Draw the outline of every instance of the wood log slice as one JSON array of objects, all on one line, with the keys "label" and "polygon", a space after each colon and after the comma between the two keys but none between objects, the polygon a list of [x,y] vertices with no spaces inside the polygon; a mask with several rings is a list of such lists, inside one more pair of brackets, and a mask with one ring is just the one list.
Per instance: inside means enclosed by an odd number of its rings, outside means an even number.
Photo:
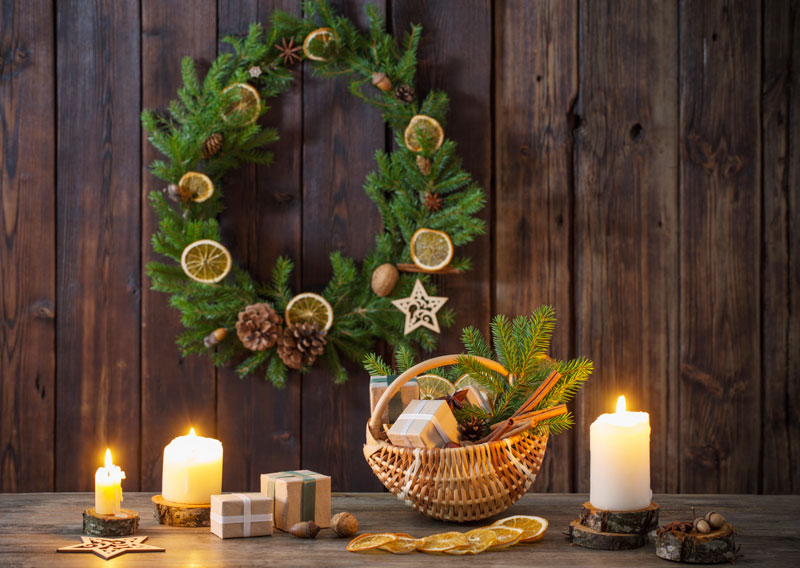
[{"label": "wood log slice", "polygon": [[160,524],[178,527],[206,527],[210,526],[210,504],[185,504],[177,503],[165,500],[162,495],[157,495],[151,498],[154,505],[154,514],[155,518]]},{"label": "wood log slice", "polygon": [[638,534],[613,533],[601,532],[582,525],[579,520],[575,520],[570,523],[569,535],[570,541],[574,544],[587,548],[606,550],[625,550],[638,548],[642,546],[646,543],[646,535]]},{"label": "wood log slice", "polygon": [[705,534],[692,532],[688,533],[677,531],[670,531],[656,532],[655,538],[656,554],[660,558],[678,562],[701,564],[732,563],[736,556],[736,550],[733,526],[726,523],[722,528]]},{"label": "wood log slice", "polygon": [[134,511],[126,509],[121,509],[119,514],[115,515],[98,514],[94,508],[90,508],[83,511],[83,533],[87,535],[100,537],[107,536],[111,537],[124,536],[136,534],[138,528],[139,518],[139,514]]},{"label": "wood log slice", "polygon": [[653,502],[649,507],[634,511],[607,511],[598,509],[592,506],[590,502],[585,502],[580,517],[581,524],[596,531],[606,533],[641,534],[645,534],[658,526],[659,506]]}]

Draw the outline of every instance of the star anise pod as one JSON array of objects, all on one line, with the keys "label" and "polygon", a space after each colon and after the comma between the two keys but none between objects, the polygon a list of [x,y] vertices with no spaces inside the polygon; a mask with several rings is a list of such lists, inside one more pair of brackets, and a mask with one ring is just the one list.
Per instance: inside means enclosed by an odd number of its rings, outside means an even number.
[{"label": "star anise pod", "polygon": [[451,411],[460,410],[462,409],[466,401],[467,391],[465,388],[456,392],[452,395],[445,395],[441,397],[437,398],[437,400],[445,400],[450,408]]},{"label": "star anise pod", "polygon": [[302,50],[302,46],[294,44],[294,38],[290,38],[287,44],[287,39],[282,37],[281,44],[275,44],[275,47],[279,50],[279,55],[283,60],[284,65],[290,66],[294,63],[299,61],[303,58],[298,54]]},{"label": "star anise pod", "polygon": [[438,194],[428,191],[424,197],[424,205],[428,211],[438,211],[442,208],[443,200]]},{"label": "star anise pod", "polygon": [[674,521],[664,526],[659,528],[657,531],[658,534],[662,534],[665,532],[679,532],[688,533],[693,530],[694,524],[690,521]]}]

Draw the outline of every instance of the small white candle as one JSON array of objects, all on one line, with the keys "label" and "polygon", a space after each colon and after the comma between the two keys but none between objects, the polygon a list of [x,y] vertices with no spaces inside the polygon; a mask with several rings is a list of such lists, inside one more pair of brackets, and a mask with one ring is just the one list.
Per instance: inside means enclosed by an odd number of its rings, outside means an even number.
[{"label": "small white candle", "polygon": [[597,509],[612,511],[630,511],[646,508],[651,504],[652,496],[650,485],[650,429],[648,413],[627,411],[624,396],[619,396],[616,413],[602,415],[591,425],[590,434],[591,465],[590,470],[590,502]]},{"label": "small white candle", "polygon": [[188,435],[175,438],[164,448],[162,484],[162,495],[165,500],[187,504],[208,504],[212,494],[221,494],[223,448],[219,440],[197,436],[193,427]]},{"label": "small white candle", "polygon": [[121,480],[126,477],[121,468],[113,464],[110,449],[107,449],[105,455],[105,462],[104,466],[97,469],[95,476],[95,509],[97,514],[110,515],[120,514],[123,497],[121,486]]}]

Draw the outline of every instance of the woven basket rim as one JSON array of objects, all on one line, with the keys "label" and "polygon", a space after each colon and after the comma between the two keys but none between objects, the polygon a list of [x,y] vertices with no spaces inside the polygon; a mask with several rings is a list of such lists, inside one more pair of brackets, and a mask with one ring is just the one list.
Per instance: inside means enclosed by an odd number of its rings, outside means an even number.
[{"label": "woven basket rim", "polygon": [[462,446],[450,448],[416,448],[396,445],[387,440],[376,440],[372,444],[368,439],[365,443],[366,446],[384,446],[398,451],[407,451],[412,453],[416,450],[439,453],[448,451],[452,452],[476,450],[482,446],[494,444],[504,444],[515,443],[518,439],[524,436],[532,438],[537,438],[545,444],[549,438],[549,434],[541,435],[531,433],[529,429],[511,437],[497,440],[489,441],[478,444],[472,444],[468,446]]}]

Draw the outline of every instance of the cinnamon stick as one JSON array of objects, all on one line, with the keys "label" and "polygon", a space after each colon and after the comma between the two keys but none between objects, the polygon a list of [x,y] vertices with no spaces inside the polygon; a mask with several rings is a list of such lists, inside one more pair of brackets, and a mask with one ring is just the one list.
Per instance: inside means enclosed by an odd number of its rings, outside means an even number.
[{"label": "cinnamon stick", "polygon": [[543,399],[547,394],[555,385],[562,376],[557,371],[553,370],[548,376],[521,406],[516,411],[513,416],[517,416],[534,409]]},{"label": "cinnamon stick", "polygon": [[501,425],[495,430],[480,440],[479,439],[478,443],[482,443],[494,441],[500,438],[503,434],[509,430],[514,426],[515,422],[514,418],[510,418],[497,424]]},{"label": "cinnamon stick", "polygon": [[551,417],[567,413],[567,408],[565,404],[561,404],[550,408],[528,413],[526,417],[520,416],[516,418],[516,426],[507,430],[496,438],[503,439],[512,437],[533,427],[541,421]]}]

